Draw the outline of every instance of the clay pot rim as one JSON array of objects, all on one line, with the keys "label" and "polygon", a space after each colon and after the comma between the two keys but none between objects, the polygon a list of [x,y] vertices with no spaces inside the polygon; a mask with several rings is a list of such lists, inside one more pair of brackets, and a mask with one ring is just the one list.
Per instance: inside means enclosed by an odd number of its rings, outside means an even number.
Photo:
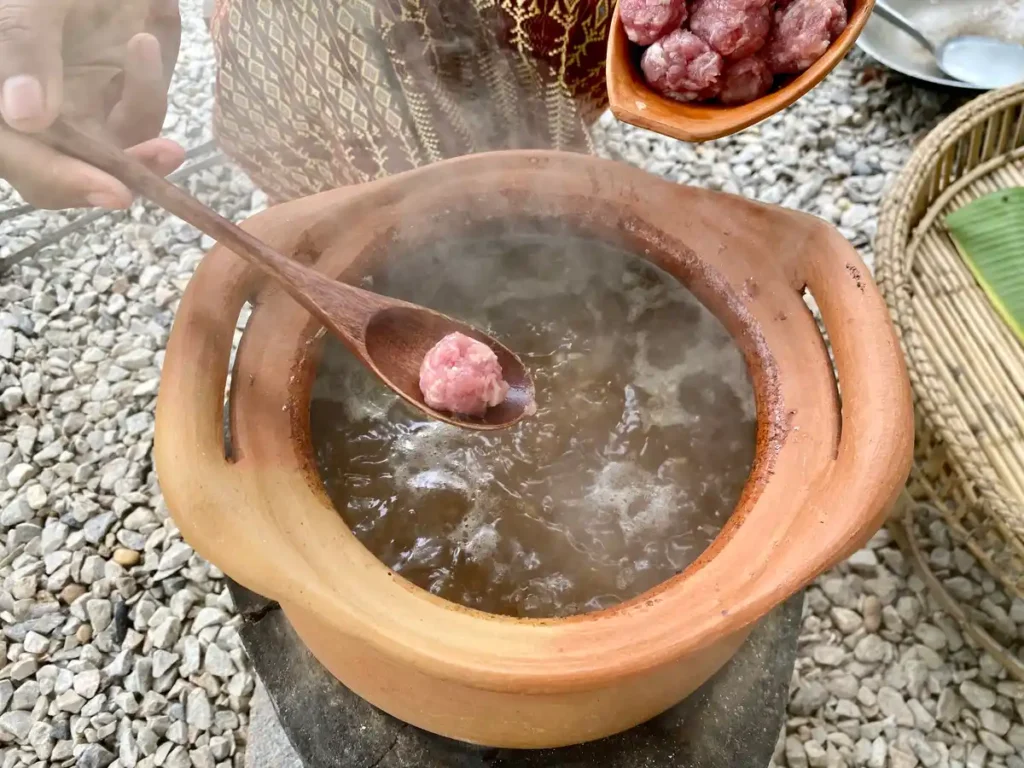
[{"label": "clay pot rim", "polygon": [[[757,501],[767,505],[757,525],[736,525],[731,539],[757,536],[770,514],[768,503],[783,504],[794,540],[785,547],[745,559],[725,545],[687,575],[612,610],[568,619],[524,620],[485,614],[450,603],[417,588],[401,586],[348,530],[333,507],[325,508],[350,539],[314,518],[325,510],[309,509],[302,522],[324,536],[304,539],[304,546],[319,552],[339,541],[348,541],[346,579],[371,574],[376,595],[389,601],[387,610],[336,582],[330,590],[297,553],[289,556],[294,572],[259,573],[249,561],[274,562],[273,510],[265,498],[284,489],[299,496],[276,496],[280,502],[316,499],[305,480],[252,460],[262,441],[245,437],[246,428],[263,433],[271,422],[286,437],[292,434],[291,414],[268,413],[262,421],[246,423],[240,434],[240,459],[230,470],[215,459],[210,428],[188,410],[198,402],[208,412],[214,408],[220,370],[233,303],[256,285],[251,274],[222,248],[205,259],[184,299],[168,351],[158,413],[157,462],[169,507],[190,543],[241,582],[282,602],[320,612],[339,632],[357,633],[385,654],[441,677],[484,688],[541,692],[594,686],[658,665],[743,628],[856,546],[875,527],[909,470],[910,391],[884,307],[854,250],[831,227],[809,216],[716,193],[678,186],[605,160],[550,152],[504,152],[458,159],[351,190],[340,190],[281,207],[248,223],[257,231],[277,220],[303,231],[280,240],[292,253],[302,253],[300,239],[327,215],[353,226],[351,235],[359,238],[364,216],[384,227],[396,200],[442,206],[449,197],[473,203],[482,189],[507,191],[550,179],[579,190],[590,199],[633,211],[651,208],[641,219],[662,233],[690,225],[698,242],[721,224],[720,210],[746,222],[745,228],[777,232],[781,255],[777,264],[733,264],[712,253],[698,261],[725,270],[734,296],[742,294],[737,269],[757,266],[776,287],[797,292],[804,282],[813,283],[836,349],[840,375],[854,381],[857,366],[875,367],[874,377],[849,390],[842,440],[832,456],[839,429],[830,368],[828,390],[822,370],[807,371],[816,389],[808,411],[834,412],[835,422],[786,413],[789,428],[806,427],[799,440],[783,440],[774,466],[794,480],[804,466],[817,480],[783,491],[768,482]],[[222,508],[254,504],[261,534],[225,522]],[[806,523],[824,521],[821,496],[830,489],[847,491],[835,497],[831,529],[806,530]],[[789,328],[807,341],[812,319],[792,317]],[[849,319],[866,312],[862,338],[850,334]],[[828,359],[815,329],[818,348],[806,350],[823,368]],[[734,598],[730,610],[715,610],[718,590]],[[198,498],[184,476],[194,471],[206,496]],[[228,286],[227,307],[203,307],[202,302],[223,295]],[[748,251],[742,230],[733,240],[737,259]],[[775,300],[766,293],[744,299],[753,306]],[[245,537],[242,556],[229,551],[230,542]],[[759,567],[763,578],[735,590]],[[802,543],[814,548],[813,557],[794,553]],[[243,336],[239,364],[251,349]],[[239,397],[260,389],[239,387]],[[765,575],[769,562],[779,571]],[[279,517],[277,526],[295,525]]]}]

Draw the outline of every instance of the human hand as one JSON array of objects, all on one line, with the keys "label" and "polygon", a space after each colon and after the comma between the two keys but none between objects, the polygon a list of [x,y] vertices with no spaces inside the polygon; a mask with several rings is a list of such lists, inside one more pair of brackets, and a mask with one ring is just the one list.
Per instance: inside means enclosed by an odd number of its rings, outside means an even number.
[{"label": "human hand", "polygon": [[52,209],[87,206],[116,209],[129,207],[133,195],[123,184],[94,167],[64,155],[42,142],[39,136],[60,115],[122,147],[157,173],[165,175],[183,163],[184,150],[173,141],[158,138],[167,109],[167,93],[180,42],[179,0],[0,0],[0,163],[0,177],[10,183],[33,206]]}]

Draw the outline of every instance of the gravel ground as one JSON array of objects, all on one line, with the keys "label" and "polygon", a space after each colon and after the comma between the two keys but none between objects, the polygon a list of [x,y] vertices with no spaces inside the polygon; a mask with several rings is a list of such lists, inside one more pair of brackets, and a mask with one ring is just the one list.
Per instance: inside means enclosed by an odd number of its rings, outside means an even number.
[{"label": "gravel ground", "polygon": [[[0,652],[0,766],[242,767],[252,679],[240,646],[235,616],[219,571],[193,553],[166,514],[150,459],[155,398],[162,356],[176,303],[206,244],[193,229],[138,203],[130,212],[108,216],[0,278]],[[862,552],[819,580],[808,596],[787,724],[775,759],[778,766],[908,768],[919,765],[1024,768],[1024,685],[1009,681],[994,659],[979,653],[933,602],[884,531]],[[700,146],[685,145],[603,119],[596,132],[601,151],[674,179],[808,210],[837,224],[869,260],[881,190],[905,161],[913,143],[953,105],[945,98],[886,77],[854,55],[826,83],[788,112],[736,137]],[[969,600],[1008,643],[1024,635],[1024,602],[1011,602],[968,554],[952,546],[941,524],[924,515],[920,527],[933,566],[960,599]],[[185,2],[186,31],[166,130],[188,147],[209,139],[212,57],[196,1]],[[186,185],[229,217],[242,218],[265,204],[244,177],[226,166],[192,176]],[[36,213],[0,224],[0,260],[70,221],[73,213]],[[0,189],[1,209],[18,203],[9,191]]]}]

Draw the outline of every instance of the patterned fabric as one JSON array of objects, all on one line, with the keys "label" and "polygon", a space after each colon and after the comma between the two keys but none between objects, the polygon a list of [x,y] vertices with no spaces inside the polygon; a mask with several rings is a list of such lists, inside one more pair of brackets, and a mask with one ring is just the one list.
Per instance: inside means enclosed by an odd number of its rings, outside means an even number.
[{"label": "patterned fabric", "polygon": [[214,128],[222,146],[274,200],[280,201],[396,173],[454,156],[501,148],[549,148],[589,151],[588,124],[605,108],[604,65],[606,41],[614,0],[219,0],[211,25],[219,62]]}]

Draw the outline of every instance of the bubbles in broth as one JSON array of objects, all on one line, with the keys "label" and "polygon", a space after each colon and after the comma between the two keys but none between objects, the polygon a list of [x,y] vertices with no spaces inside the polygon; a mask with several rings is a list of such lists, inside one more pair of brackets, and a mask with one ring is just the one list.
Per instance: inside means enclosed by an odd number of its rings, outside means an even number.
[{"label": "bubbles in broth", "polygon": [[537,235],[457,241],[401,259],[372,280],[375,291],[426,305],[484,328],[521,355],[535,377],[538,412],[514,428],[494,433],[472,432],[421,418],[376,381],[333,339],[327,341],[311,402],[312,440],[326,491],[355,535],[385,564],[419,586],[445,598],[483,611],[521,617],[564,616],[598,610],[636,596],[685,569],[714,539],[736,504],[753,461],[756,429],[753,396],[742,355],[718,320],[669,275],[623,251],[593,241]]}]

